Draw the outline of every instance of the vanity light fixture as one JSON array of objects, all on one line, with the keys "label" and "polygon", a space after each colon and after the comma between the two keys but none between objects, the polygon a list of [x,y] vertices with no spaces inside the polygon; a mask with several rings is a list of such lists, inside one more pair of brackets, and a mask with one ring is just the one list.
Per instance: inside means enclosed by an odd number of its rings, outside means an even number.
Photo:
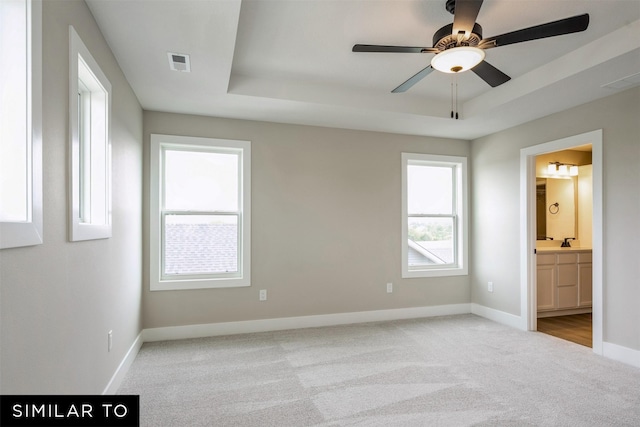
[{"label": "vanity light fixture", "polygon": [[578,166],[576,165],[566,164],[558,162],[550,162],[547,168],[547,172],[550,177],[569,177],[578,175]]}]

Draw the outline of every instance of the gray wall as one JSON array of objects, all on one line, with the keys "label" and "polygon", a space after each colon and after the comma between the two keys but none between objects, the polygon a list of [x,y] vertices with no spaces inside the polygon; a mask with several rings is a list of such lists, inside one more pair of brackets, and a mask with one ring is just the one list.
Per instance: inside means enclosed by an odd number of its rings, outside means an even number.
[{"label": "gray wall", "polygon": [[[10,394],[57,393],[101,393],[141,330],[141,281],[142,249],[141,245],[142,151],[142,110],[84,2],[75,1],[45,1],[43,7],[43,145],[44,167],[44,244],[32,247],[0,250],[1,348],[0,393]],[[67,237],[68,79],[68,27],[72,23],[113,86],[112,125],[113,186],[113,238],[104,240],[69,243]],[[113,350],[107,352],[107,333],[112,328],[114,336]]]},{"label": "gray wall", "polygon": [[[520,271],[519,248],[520,213],[519,209],[520,149],[531,146],[603,128],[604,257],[603,273],[604,313],[604,341],[640,351],[640,311],[637,306],[640,299],[640,269],[637,246],[640,241],[640,142],[640,88],[633,88],[624,92],[473,141],[471,145],[472,222],[471,275],[472,302],[516,315],[520,314]],[[494,293],[487,293],[486,281],[494,281]]]},{"label": "gray wall", "polygon": [[[145,328],[399,308],[470,303],[469,276],[401,280],[401,151],[469,156],[469,145],[467,141],[394,135],[390,134],[191,116],[145,111],[144,120],[145,148],[151,133],[252,140],[252,287],[244,288],[150,292],[148,282],[148,227],[145,227],[145,248],[143,311]],[[258,302],[258,289],[268,289],[268,302]],[[394,293],[386,294],[386,282],[394,282]],[[148,176],[146,178],[144,203],[148,206]],[[148,172],[148,149],[145,161],[145,176]]]}]

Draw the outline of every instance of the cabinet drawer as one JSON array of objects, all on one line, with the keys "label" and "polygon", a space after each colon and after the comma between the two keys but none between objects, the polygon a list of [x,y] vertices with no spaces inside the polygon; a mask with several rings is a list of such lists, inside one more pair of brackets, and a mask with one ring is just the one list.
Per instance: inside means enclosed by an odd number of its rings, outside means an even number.
[{"label": "cabinet drawer", "polygon": [[590,252],[588,253],[579,253],[579,263],[591,263],[592,261],[592,253]]},{"label": "cabinet drawer", "polygon": [[576,253],[564,253],[560,254],[557,254],[557,260],[558,264],[574,264],[578,262],[578,254]]},{"label": "cabinet drawer", "polygon": [[537,264],[540,265],[544,265],[551,264],[551,265],[555,264],[555,254],[538,254],[537,257]]}]

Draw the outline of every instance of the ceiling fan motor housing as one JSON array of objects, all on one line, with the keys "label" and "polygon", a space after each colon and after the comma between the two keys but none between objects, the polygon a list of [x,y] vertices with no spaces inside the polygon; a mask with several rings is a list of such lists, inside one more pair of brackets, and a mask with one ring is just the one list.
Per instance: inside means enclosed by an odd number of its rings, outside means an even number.
[{"label": "ceiling fan motor housing", "polygon": [[482,27],[477,23],[474,24],[472,32],[469,38],[465,40],[459,40],[458,35],[452,35],[453,23],[451,23],[442,27],[434,33],[433,40],[433,47],[442,51],[451,48],[461,46],[469,46],[476,47],[482,39]]}]

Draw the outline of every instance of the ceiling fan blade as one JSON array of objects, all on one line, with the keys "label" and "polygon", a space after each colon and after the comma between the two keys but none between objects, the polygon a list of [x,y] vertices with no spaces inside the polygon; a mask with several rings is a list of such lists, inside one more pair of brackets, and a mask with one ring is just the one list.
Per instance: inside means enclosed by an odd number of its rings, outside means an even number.
[{"label": "ceiling fan blade", "polygon": [[434,48],[428,47],[420,47],[398,46],[371,45],[365,44],[355,44],[352,49],[353,52],[374,52],[397,53],[436,53],[440,51]]},{"label": "ceiling fan blade", "polygon": [[434,69],[429,65],[411,77],[399,86],[392,90],[392,93],[401,93],[406,91],[425,77],[433,71]]},{"label": "ceiling fan blade", "polygon": [[483,0],[455,0],[455,11],[452,31],[452,35],[458,35],[464,33],[465,39],[469,38],[476,22],[477,17],[483,2]]},{"label": "ceiling fan blade", "polygon": [[487,62],[483,61],[471,69],[471,70],[492,87],[496,87],[510,80],[510,77],[499,70]]},{"label": "ceiling fan blade", "polygon": [[555,21],[523,29],[484,39],[479,43],[479,47],[486,49],[496,47],[533,40],[579,32],[586,30],[589,24],[589,14],[584,14]]}]

